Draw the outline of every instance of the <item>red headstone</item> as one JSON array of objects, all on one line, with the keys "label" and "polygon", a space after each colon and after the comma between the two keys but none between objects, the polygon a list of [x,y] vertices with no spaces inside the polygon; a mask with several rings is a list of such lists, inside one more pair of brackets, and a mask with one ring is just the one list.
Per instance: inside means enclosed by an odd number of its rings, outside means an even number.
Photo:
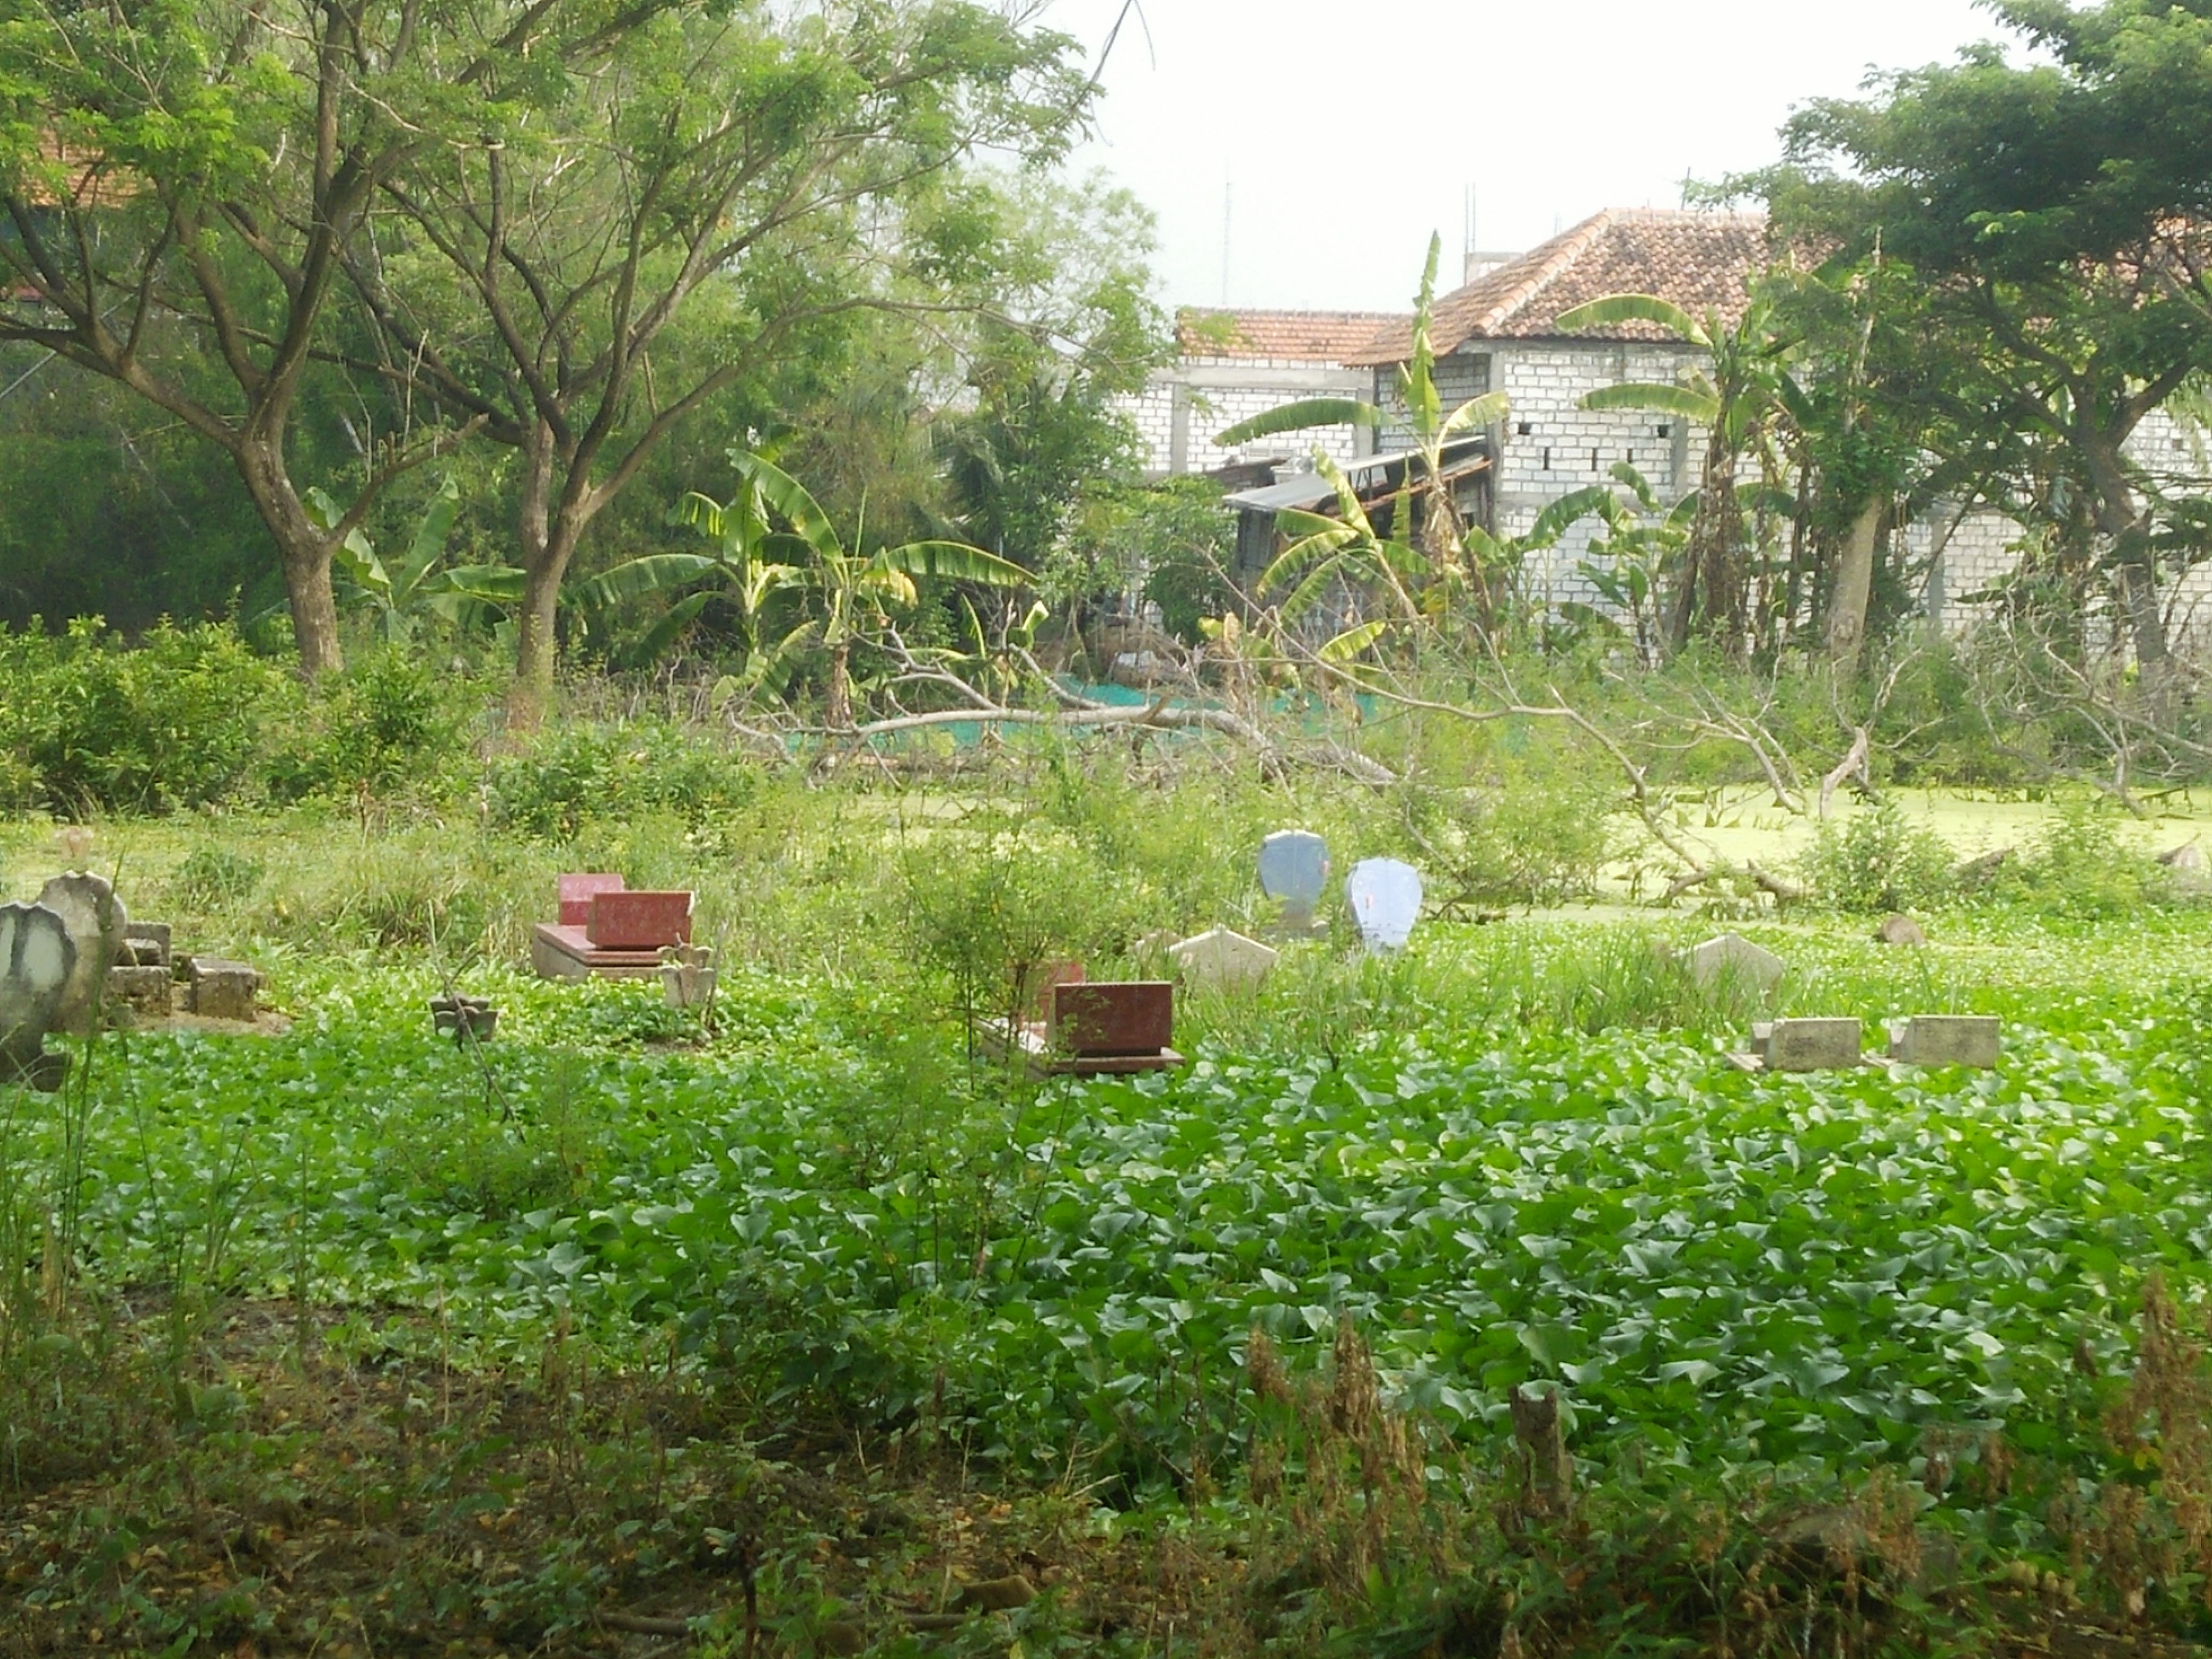
[{"label": "red headstone", "polygon": [[690,941],[693,895],[690,891],[605,890],[592,898],[586,933],[592,945],[601,949],[626,950],[655,949]]},{"label": "red headstone", "polygon": [[1050,1018],[1054,994],[1058,987],[1064,984],[1079,984],[1085,981],[1085,970],[1083,963],[1075,960],[1045,963],[1032,970],[1031,982],[1034,988],[1030,999],[1034,1018],[1045,1020]]},{"label": "red headstone", "polygon": [[1172,985],[1167,981],[1060,983],[1051,990],[1050,1046],[1079,1056],[1128,1056],[1157,1054],[1169,1047],[1172,1035]]},{"label": "red headstone", "polygon": [[588,923],[592,898],[603,892],[623,890],[625,884],[623,875],[605,873],[563,873],[557,878],[558,903],[557,921],[562,926],[582,927]]}]

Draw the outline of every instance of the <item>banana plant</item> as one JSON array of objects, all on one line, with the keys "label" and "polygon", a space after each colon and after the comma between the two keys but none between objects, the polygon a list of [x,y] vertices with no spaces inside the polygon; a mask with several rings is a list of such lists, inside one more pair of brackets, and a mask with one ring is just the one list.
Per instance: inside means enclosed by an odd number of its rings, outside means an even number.
[{"label": "banana plant", "polygon": [[[398,644],[412,639],[425,611],[457,622],[469,596],[452,581],[452,572],[437,568],[458,512],[460,494],[453,478],[447,475],[425,509],[405,553],[395,568],[388,568],[380,558],[369,537],[356,525],[342,541],[334,553],[334,564],[349,578],[356,594],[374,611],[379,633],[386,643]],[[344,512],[325,491],[311,486],[303,495],[310,515],[325,530],[336,527]]]},{"label": "banana plant", "polygon": [[1702,483],[1666,613],[1665,640],[1669,650],[1679,650],[1694,635],[1705,636],[1729,652],[1737,649],[1747,635],[1750,572],[1741,555],[1745,518],[1736,494],[1738,471],[1747,451],[1768,451],[1797,391],[1787,367],[1800,341],[1779,328],[1770,301],[1756,298],[1733,325],[1711,309],[1699,319],[1662,298],[1647,294],[1617,294],[1563,312],[1556,320],[1562,332],[1638,322],[1656,325],[1704,353],[1710,368],[1692,368],[1677,384],[1627,382],[1590,392],[1581,400],[1585,410],[1659,412],[1706,427],[1707,445]]},{"label": "banana plant", "polygon": [[[1477,627],[1489,631],[1512,572],[1502,572],[1481,556],[1492,542],[1473,543],[1444,475],[1444,451],[1455,441],[1504,422],[1510,406],[1503,391],[1486,392],[1446,410],[1436,382],[1432,324],[1441,240],[1433,235],[1416,301],[1409,358],[1397,368],[1398,386],[1410,441],[1410,462],[1396,494],[1389,538],[1378,537],[1340,470],[1317,452],[1316,464],[1336,491],[1343,536],[1324,532],[1322,515],[1295,512],[1278,515],[1296,541],[1283,558],[1297,553],[1299,566],[1323,559],[1338,575],[1357,568],[1376,578],[1405,617],[1439,621],[1463,599],[1472,599]],[[1364,427],[1378,438],[1390,416],[1377,405],[1349,398],[1322,398],[1285,404],[1224,429],[1215,441],[1229,447],[1266,436],[1346,422]],[[1416,491],[1423,495],[1419,544],[1412,529]],[[1279,557],[1270,573],[1285,568]]]},{"label": "banana plant", "polygon": [[760,455],[735,452],[731,457],[750,501],[744,513],[758,512],[760,526],[779,520],[787,529],[764,529],[757,544],[790,574],[776,575],[775,585],[793,586],[812,594],[818,614],[802,627],[815,628],[830,658],[824,719],[833,729],[848,727],[852,722],[851,653],[855,641],[888,624],[890,610],[911,608],[918,600],[917,577],[937,577],[1003,588],[1024,586],[1031,578],[1024,568],[978,547],[950,540],[924,539],[864,552],[865,522],[848,549],[822,507],[796,479]]}]

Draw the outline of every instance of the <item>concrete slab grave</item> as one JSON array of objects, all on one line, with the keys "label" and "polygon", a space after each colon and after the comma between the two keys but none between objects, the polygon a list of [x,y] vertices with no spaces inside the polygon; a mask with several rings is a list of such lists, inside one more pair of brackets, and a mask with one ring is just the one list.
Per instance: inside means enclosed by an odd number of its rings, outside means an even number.
[{"label": "concrete slab grave", "polygon": [[1917,1015],[1890,1024],[1889,1058],[1904,1063],[1919,1066],[1960,1066],[1991,1070],[1999,1064],[2002,1047],[2001,1020],[1995,1016]]},{"label": "concrete slab grave", "polygon": [[1752,1027],[1749,1052],[1730,1058],[1743,1069],[1774,1072],[1806,1072],[1856,1067],[1863,1062],[1861,1023],[1855,1018],[1796,1018],[1756,1024]]},{"label": "concrete slab grave", "polygon": [[1174,985],[1164,981],[1064,981],[1052,987],[1045,1019],[1018,1023],[1010,1032],[1003,1021],[987,1021],[978,1030],[986,1051],[1000,1057],[1013,1050],[1035,1074],[1082,1076],[1129,1073],[1181,1066],[1183,1057],[1171,1048]]},{"label": "concrete slab grave", "polygon": [[550,978],[655,978],[659,975],[663,947],[690,944],[695,896],[690,892],[628,890],[622,877],[604,872],[561,875],[556,884],[559,921],[534,925],[531,945],[532,965],[539,976]]},{"label": "concrete slab grave", "polygon": [[1355,865],[1346,878],[1346,901],[1365,948],[1371,952],[1404,948],[1419,918],[1423,887],[1418,871],[1395,859],[1370,859]]},{"label": "concrete slab grave", "polygon": [[1278,950],[1226,928],[1215,928],[1170,946],[1166,954],[1173,961],[1185,985],[1194,988],[1234,992],[1248,991],[1261,983],[1280,957]]},{"label": "concrete slab grave", "polygon": [[258,1018],[258,997],[264,976],[249,964],[222,958],[196,955],[187,959],[188,1012],[198,1017],[250,1024]]},{"label": "concrete slab grave", "polygon": [[65,994],[76,965],[77,949],[62,917],[42,905],[0,904],[0,1087],[21,1085],[49,1092],[59,1087],[66,1074],[70,1056],[45,1050],[44,1038],[58,1027]]}]

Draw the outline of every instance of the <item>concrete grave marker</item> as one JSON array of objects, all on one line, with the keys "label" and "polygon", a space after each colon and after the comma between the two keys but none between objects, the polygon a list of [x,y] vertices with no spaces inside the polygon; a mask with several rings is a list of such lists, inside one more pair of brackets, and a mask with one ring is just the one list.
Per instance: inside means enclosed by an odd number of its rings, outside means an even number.
[{"label": "concrete grave marker", "polygon": [[1281,904],[1283,925],[1294,928],[1310,928],[1314,925],[1315,909],[1325,891],[1331,865],[1322,837],[1307,831],[1292,830],[1275,832],[1263,838],[1259,858],[1259,877],[1263,893]]},{"label": "concrete grave marker", "polygon": [[682,944],[661,949],[659,974],[667,1006],[678,1011],[708,1005],[713,997],[717,976],[712,963],[714,953],[711,947]]},{"label": "concrete grave marker", "polygon": [[82,1035],[89,1031],[106,974],[117,961],[128,928],[125,909],[105,877],[78,871],[48,880],[35,902],[60,918],[76,947],[76,956],[53,1028]]},{"label": "concrete grave marker", "polygon": [[1990,1070],[1999,1064],[2001,1050],[2001,1022],[1996,1016],[1921,1015],[1891,1024],[1890,1059],[1917,1066],[1961,1066]]},{"label": "concrete grave marker", "polygon": [[1729,979],[1753,988],[1763,994],[1771,990],[1787,969],[1782,958],[1731,932],[1699,944],[1690,951],[1690,971],[1692,981],[1703,989]]},{"label": "concrete grave marker", "polygon": [[1176,963],[1186,984],[1195,987],[1238,992],[1257,987],[1279,957],[1275,949],[1226,928],[1216,928],[1173,945],[1167,953]]},{"label": "concrete grave marker", "polygon": [[1421,877],[1412,866],[1395,859],[1370,859],[1355,866],[1346,878],[1346,898],[1351,915],[1369,951],[1403,948],[1419,916],[1422,896]]},{"label": "concrete grave marker", "polygon": [[76,948],[61,916],[42,906],[12,903],[0,906],[0,1085],[21,1083],[48,1091],[58,1086],[68,1064],[66,1055],[46,1054],[43,1044],[46,1035],[56,1027],[66,991],[76,964]]},{"label": "concrete grave marker", "polygon": [[1754,1024],[1752,1032],[1752,1055],[1765,1071],[1802,1072],[1854,1067],[1862,1063],[1862,1026],[1856,1018],[1797,1018]]},{"label": "concrete grave marker", "polygon": [[260,972],[246,963],[210,957],[194,956],[188,963],[188,1011],[198,1017],[250,1024],[258,1020],[258,993],[264,979]]}]

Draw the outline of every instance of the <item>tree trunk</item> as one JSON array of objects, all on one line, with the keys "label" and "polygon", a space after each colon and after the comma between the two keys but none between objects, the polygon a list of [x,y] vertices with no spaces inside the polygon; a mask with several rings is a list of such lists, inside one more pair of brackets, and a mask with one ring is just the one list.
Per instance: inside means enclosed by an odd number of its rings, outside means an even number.
[{"label": "tree trunk", "polygon": [[248,432],[231,453],[235,468],[276,544],[301,673],[311,679],[344,666],[331,581],[332,546],[328,537],[308,516],[286,471],[280,437]]},{"label": "tree trunk", "polygon": [[1855,671],[1863,647],[1885,502],[1877,495],[1864,505],[1853,523],[1844,548],[1829,607],[1826,643],[1834,663],[1847,673]]},{"label": "tree trunk", "polygon": [[2163,610],[2158,595],[2154,551],[2151,545],[2148,515],[2140,510],[2120,453],[2120,440],[2087,440],[2081,444],[2096,493],[2095,520],[2099,532],[2111,539],[2117,594],[2130,632],[2143,688],[2154,697],[2162,694],[2171,665]]},{"label": "tree trunk", "polygon": [[833,730],[846,730],[853,725],[850,698],[849,659],[850,644],[848,640],[841,638],[831,649],[824,722]]},{"label": "tree trunk", "polygon": [[1735,553],[1741,530],[1735,501],[1735,457],[1717,421],[1710,439],[1698,500],[1685,551],[1682,574],[1668,609],[1667,632],[1669,655],[1680,653],[1694,635],[1708,638],[1734,655],[1741,637],[1745,596]]},{"label": "tree trunk", "polygon": [[557,606],[560,587],[574,545],[575,529],[565,513],[556,513],[552,499],[553,437],[543,422],[533,428],[525,447],[526,465],[518,512],[518,534],[526,579],[524,600],[517,621],[517,669],[507,705],[508,729],[523,733],[540,728],[552,703],[557,656]]}]

